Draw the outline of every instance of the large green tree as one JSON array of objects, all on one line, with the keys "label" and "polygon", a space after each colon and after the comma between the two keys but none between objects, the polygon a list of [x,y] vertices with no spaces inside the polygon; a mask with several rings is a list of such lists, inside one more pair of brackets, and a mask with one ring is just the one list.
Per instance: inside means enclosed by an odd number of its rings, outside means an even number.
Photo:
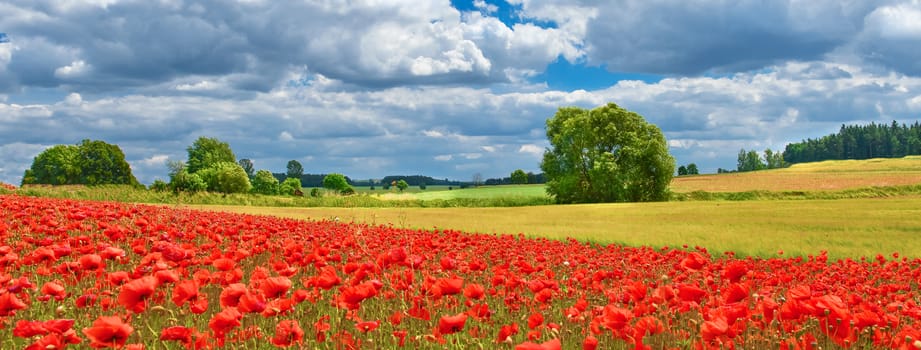
[{"label": "large green tree", "polygon": [[331,190],[340,192],[345,191],[350,187],[344,175],[336,173],[332,173],[325,176],[322,182],[324,188]]},{"label": "large green tree", "polygon": [[80,183],[88,185],[117,184],[123,184],[138,185],[139,183],[133,175],[130,166],[127,162],[123,153],[119,147],[99,140],[84,140],[79,144],[76,159],[76,164],[80,170]]},{"label": "large green tree", "polygon": [[275,195],[279,193],[279,183],[278,179],[274,177],[270,171],[266,170],[258,170],[255,174],[251,182],[252,186],[252,192],[267,195]]},{"label": "large green tree", "polygon": [[293,178],[300,179],[303,174],[304,170],[302,164],[296,160],[291,160],[287,163],[286,172],[286,178]]},{"label": "large green tree", "polygon": [[665,137],[657,126],[648,123],[638,114],[611,103],[591,110],[574,107],[560,108],[554,116],[547,121],[547,134],[551,147],[545,151],[541,167],[545,174],[547,190],[559,203],[615,202],[632,201],[657,201],[666,200],[668,196],[668,187],[675,170],[675,160],[669,153]]},{"label": "large green tree", "polygon": [[219,140],[215,138],[199,137],[192,145],[187,148],[188,156],[188,160],[186,164],[186,170],[190,173],[196,173],[201,170],[209,168],[219,163],[224,162],[237,163],[236,158],[228,143]]},{"label": "large green tree", "polygon": [[517,169],[510,174],[510,180],[512,184],[527,184],[528,182],[528,175],[521,169]]},{"label": "large green tree", "polygon": [[219,162],[206,169],[202,169],[192,175],[199,175],[206,184],[209,191],[224,193],[243,193],[248,192],[251,188],[251,184],[246,173],[238,163],[234,162]]},{"label": "large green tree", "polygon": [[118,146],[97,140],[84,140],[78,145],[59,145],[48,148],[36,156],[31,167],[24,173],[23,184],[47,184],[56,185],[79,184],[93,185],[112,184],[121,184],[140,185],[132,173],[130,166],[125,159],[124,154]]},{"label": "large green tree", "polygon": [[245,158],[239,160],[238,163],[244,170],[248,176],[252,179],[253,179],[255,175],[255,171],[254,164],[250,159]]},{"label": "large green tree", "polygon": [[80,177],[80,168],[77,166],[76,161],[78,150],[78,146],[70,145],[56,145],[44,150],[35,157],[31,166],[25,173],[22,184],[48,184],[55,185],[78,184]]}]

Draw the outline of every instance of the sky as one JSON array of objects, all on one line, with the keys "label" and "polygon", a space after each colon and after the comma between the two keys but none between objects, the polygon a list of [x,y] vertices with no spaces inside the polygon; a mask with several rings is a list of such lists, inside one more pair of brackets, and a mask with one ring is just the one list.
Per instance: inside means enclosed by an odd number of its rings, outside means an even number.
[{"label": "sky", "polygon": [[35,156],[47,147],[96,139],[119,145],[140,182],[167,179],[167,160],[186,160],[186,148],[201,135],[228,142],[238,158],[252,158],[256,168],[284,172],[288,160],[299,160],[307,173],[342,173],[355,179],[418,174],[464,181],[479,173],[485,178],[508,176],[514,169],[537,172],[546,146],[545,123],[562,106],[593,108],[612,102],[638,113],[663,130],[678,165],[696,163],[703,173],[735,168],[738,149],[782,149],[787,144],[836,132],[842,124],[913,122],[921,118],[921,0],[886,1],[840,0],[700,0],[509,0],[505,1],[345,0],[0,0],[0,181],[17,184]]}]

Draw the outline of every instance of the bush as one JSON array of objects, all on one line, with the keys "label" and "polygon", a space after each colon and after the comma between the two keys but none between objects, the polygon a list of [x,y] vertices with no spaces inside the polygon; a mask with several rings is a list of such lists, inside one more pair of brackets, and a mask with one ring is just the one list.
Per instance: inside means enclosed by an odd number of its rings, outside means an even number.
[{"label": "bush", "polygon": [[300,190],[302,186],[301,182],[299,178],[289,177],[284,180],[280,187],[280,193],[286,195],[296,195]]},{"label": "bush", "polygon": [[258,170],[252,180],[252,192],[265,195],[275,195],[279,193],[279,184],[278,179],[274,177],[270,171],[266,170]]},{"label": "bush", "polygon": [[184,169],[173,175],[168,187],[175,192],[200,192],[207,189],[207,185],[201,177],[197,174],[190,174]]},{"label": "bush", "polygon": [[419,186],[420,190],[426,190],[427,187],[425,183],[421,183]]},{"label": "bush", "polygon": [[169,188],[169,184],[162,180],[158,179],[157,179],[150,185],[149,189],[153,191],[160,192],[165,192],[170,189]]},{"label": "bush", "polygon": [[195,173],[200,175],[207,185],[207,190],[226,194],[231,193],[244,193],[249,191],[251,187],[249,179],[244,169],[237,162],[219,162],[213,166]]},{"label": "bush", "polygon": [[340,191],[340,194],[343,195],[352,195],[356,193],[353,187],[347,187],[347,188]]},{"label": "bush", "polygon": [[336,173],[332,173],[323,178],[322,184],[324,188],[335,191],[340,192],[345,190],[350,187],[344,175]]},{"label": "bush", "polygon": [[313,197],[318,197],[320,196],[320,192],[318,188],[312,188],[310,192],[310,196]]}]

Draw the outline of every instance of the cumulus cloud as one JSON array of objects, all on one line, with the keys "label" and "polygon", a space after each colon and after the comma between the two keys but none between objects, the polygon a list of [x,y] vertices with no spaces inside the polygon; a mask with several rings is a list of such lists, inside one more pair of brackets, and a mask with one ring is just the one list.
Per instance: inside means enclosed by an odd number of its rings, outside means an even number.
[{"label": "cumulus cloud", "polygon": [[[252,158],[260,169],[282,170],[289,159],[304,159],[307,173],[342,172],[359,179],[401,173],[463,179],[478,171],[487,177],[503,176],[515,167],[536,172],[545,146],[544,123],[561,106],[597,107],[611,101],[640,114],[663,130],[679,163],[696,162],[704,172],[733,166],[736,149],[782,148],[785,143],[834,132],[842,123],[909,121],[921,111],[921,79],[919,29],[921,6],[915,1],[851,2],[832,1],[740,1],[729,7],[714,1],[624,1],[615,6],[593,0],[511,0],[504,4],[475,0],[469,11],[458,11],[447,1],[327,2],[218,1],[16,0],[0,3],[0,27],[9,34],[9,42],[0,43],[0,151],[5,161],[0,179],[16,183],[33,156],[47,145],[72,144],[89,137],[120,145],[141,182],[165,177],[164,159],[185,159],[185,148],[200,135],[229,141],[239,158]],[[610,71],[659,73],[662,78],[652,81],[620,80],[598,90],[556,91],[533,79],[559,58],[577,64],[602,65]]]}]

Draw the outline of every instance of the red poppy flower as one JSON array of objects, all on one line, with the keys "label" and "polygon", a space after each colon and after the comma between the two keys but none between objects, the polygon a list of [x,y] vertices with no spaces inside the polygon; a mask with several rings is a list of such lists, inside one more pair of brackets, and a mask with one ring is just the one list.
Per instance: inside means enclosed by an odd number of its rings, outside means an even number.
[{"label": "red poppy flower", "polygon": [[380,321],[375,320],[377,321],[365,321],[358,323],[355,325],[356,329],[357,329],[362,332],[365,333],[373,331],[379,327],[380,323]]},{"label": "red poppy flower", "polygon": [[179,341],[185,343],[190,343],[192,339],[193,331],[191,328],[180,326],[173,326],[162,329],[159,340],[164,341]]},{"label": "red poppy flower", "polygon": [[588,335],[583,341],[582,345],[582,349],[585,350],[596,350],[599,344],[599,340],[595,337],[592,335]]},{"label": "red poppy flower", "polygon": [[123,322],[119,317],[111,316],[101,316],[93,322],[92,326],[82,330],[83,334],[90,340],[90,346],[95,348],[120,347],[124,345],[127,339],[134,330],[129,324]]},{"label": "red poppy flower", "polygon": [[526,342],[515,346],[515,350],[561,350],[562,347],[560,339],[553,339],[546,342],[539,344],[534,343],[530,342]]},{"label": "red poppy flower", "polygon": [[463,330],[465,323],[467,319],[467,315],[463,313],[451,316],[443,316],[439,319],[438,326],[438,332],[443,335],[455,333]]},{"label": "red poppy flower", "polygon": [[221,336],[228,333],[232,329],[240,326],[243,315],[234,307],[228,307],[214,315],[209,321],[208,326],[216,335]]},{"label": "red poppy flower", "polygon": [[282,347],[290,346],[296,343],[300,344],[303,340],[304,332],[297,321],[293,320],[283,320],[276,325],[275,335],[271,340],[274,345]]},{"label": "red poppy flower", "polygon": [[154,293],[157,285],[157,279],[153,276],[146,276],[141,278],[133,280],[121,286],[118,299],[119,304],[136,313],[142,313],[146,308],[146,299]]},{"label": "red poppy flower", "polygon": [[96,270],[104,267],[105,265],[101,256],[96,254],[87,254],[80,257],[78,261],[82,269],[87,270]]},{"label": "red poppy flower", "polygon": [[67,295],[65,287],[55,282],[46,282],[42,287],[40,291],[44,295],[50,296],[54,298],[59,301],[63,300]]},{"label": "red poppy flower", "polygon": [[511,341],[511,337],[519,333],[519,328],[517,323],[513,323],[509,325],[505,325],[501,326],[495,343],[502,343]]},{"label": "red poppy flower", "polygon": [[273,299],[281,297],[285,295],[292,285],[291,280],[286,277],[280,276],[278,277],[271,277],[264,280],[260,286],[260,289],[263,291],[266,298]]},{"label": "red poppy flower", "polygon": [[15,294],[11,293],[4,293],[0,292],[0,316],[12,316],[17,310],[21,310],[25,309],[29,306],[19,299]]},{"label": "red poppy flower", "polygon": [[485,291],[484,287],[478,284],[474,283],[468,283],[464,289],[464,296],[470,299],[477,300],[481,299],[484,295]]}]

